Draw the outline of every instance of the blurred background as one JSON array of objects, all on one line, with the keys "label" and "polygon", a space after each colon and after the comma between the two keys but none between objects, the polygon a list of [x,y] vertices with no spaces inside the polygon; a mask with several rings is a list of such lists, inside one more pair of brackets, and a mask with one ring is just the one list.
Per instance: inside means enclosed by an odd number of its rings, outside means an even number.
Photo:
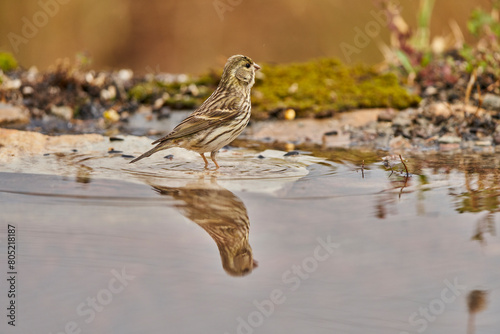
[{"label": "blurred background", "polygon": [[[153,0],[143,1],[121,0],[49,0],[31,1],[0,1],[0,50],[12,52],[23,67],[36,66],[42,70],[55,63],[55,59],[67,57],[73,60],[77,53],[83,52],[92,59],[92,68],[102,69],[130,68],[139,73],[158,71],[176,73],[200,73],[209,68],[221,67],[229,55],[240,53],[250,56],[257,62],[283,62],[300,61],[320,57],[336,57],[347,63],[362,62],[372,64],[384,60],[377,44],[389,41],[389,31],[383,27],[367,45],[347,59],[341,49],[342,42],[355,46],[356,28],[364,30],[368,22],[374,21],[373,12],[380,11],[380,2],[376,0],[276,0],[272,1],[256,0]],[[491,8],[491,0],[463,0],[459,1],[435,1],[431,22],[431,36],[436,34],[445,35],[450,33],[450,20],[457,21],[466,41],[474,40],[466,28],[466,22],[473,8],[478,7]],[[418,1],[400,0],[403,17],[410,26],[415,27]]]}]

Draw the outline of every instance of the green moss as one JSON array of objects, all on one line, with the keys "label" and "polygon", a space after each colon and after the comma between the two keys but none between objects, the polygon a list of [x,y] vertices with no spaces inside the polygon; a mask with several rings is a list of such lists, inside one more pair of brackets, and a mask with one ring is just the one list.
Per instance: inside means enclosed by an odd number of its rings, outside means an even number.
[{"label": "green moss", "polygon": [[129,98],[141,103],[146,102],[153,102],[149,100],[151,100],[156,89],[154,82],[141,82],[132,87],[128,92],[128,94]]},{"label": "green moss", "polygon": [[320,59],[304,63],[298,63],[283,65],[267,65],[262,68],[263,78],[258,79],[254,91],[253,105],[258,117],[260,113],[267,113],[288,108],[295,109],[299,117],[311,114],[316,115],[326,115],[336,111],[340,111],[357,108],[393,107],[400,109],[418,104],[420,100],[419,96],[409,94],[399,83],[397,78],[393,73],[380,74],[372,67],[360,65],[349,67],[334,59]]},{"label": "green moss", "polygon": [[3,72],[7,72],[13,70],[15,70],[18,66],[17,60],[15,58],[11,53],[5,52],[0,52],[0,68]]}]

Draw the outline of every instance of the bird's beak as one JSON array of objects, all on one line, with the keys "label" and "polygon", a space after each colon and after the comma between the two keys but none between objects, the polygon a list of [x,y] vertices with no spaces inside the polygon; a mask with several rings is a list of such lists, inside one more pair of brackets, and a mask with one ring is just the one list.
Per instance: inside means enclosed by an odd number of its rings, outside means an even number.
[{"label": "bird's beak", "polygon": [[254,63],[253,65],[256,71],[260,69],[261,68],[258,64]]}]

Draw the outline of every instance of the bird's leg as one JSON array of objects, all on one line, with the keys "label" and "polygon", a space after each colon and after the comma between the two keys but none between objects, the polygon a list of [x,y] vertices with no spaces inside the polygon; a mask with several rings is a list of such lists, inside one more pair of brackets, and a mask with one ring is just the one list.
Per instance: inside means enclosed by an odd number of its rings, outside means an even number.
[{"label": "bird's leg", "polygon": [[217,152],[213,151],[210,156],[212,161],[213,161],[216,166],[216,170],[220,168],[220,167],[215,158],[216,153]]},{"label": "bird's leg", "polygon": [[204,168],[207,169],[208,169],[208,162],[204,154],[205,153],[200,153],[200,154],[203,159],[205,163],[205,164]]}]

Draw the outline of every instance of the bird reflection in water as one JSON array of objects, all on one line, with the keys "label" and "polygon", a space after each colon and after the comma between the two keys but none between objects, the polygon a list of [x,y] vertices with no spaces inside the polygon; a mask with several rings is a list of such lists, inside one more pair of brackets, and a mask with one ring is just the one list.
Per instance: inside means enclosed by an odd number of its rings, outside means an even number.
[{"label": "bird reflection in water", "polygon": [[204,229],[213,239],[216,243],[220,253],[223,268],[230,276],[243,276],[251,273],[253,269],[257,267],[257,262],[253,258],[252,248],[249,243],[249,230],[250,224],[246,208],[243,202],[230,191],[217,184],[216,180],[213,178],[209,181],[201,179],[196,182],[189,183],[182,187],[171,187],[151,185],[159,194],[170,196],[183,202],[175,205],[181,213]]}]

